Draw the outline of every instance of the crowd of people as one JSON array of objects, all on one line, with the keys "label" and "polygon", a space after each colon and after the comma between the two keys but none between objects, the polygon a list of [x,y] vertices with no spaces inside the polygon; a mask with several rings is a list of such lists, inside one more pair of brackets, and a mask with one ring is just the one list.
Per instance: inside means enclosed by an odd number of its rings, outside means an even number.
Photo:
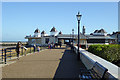
[{"label": "crowd of people", "polygon": [[48,43],[48,48],[51,49],[56,47],[57,46],[58,48],[58,44],[59,45],[61,49],[62,43],[61,42],[57,43],[55,43],[51,42],[53,43]]},{"label": "crowd of people", "polygon": [[49,49],[54,48],[55,48],[55,44],[53,43],[49,43],[48,46]]}]

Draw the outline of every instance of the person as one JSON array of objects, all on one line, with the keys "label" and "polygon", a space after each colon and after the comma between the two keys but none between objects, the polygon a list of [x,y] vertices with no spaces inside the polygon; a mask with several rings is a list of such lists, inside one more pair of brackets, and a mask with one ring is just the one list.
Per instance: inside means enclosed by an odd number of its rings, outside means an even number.
[{"label": "person", "polygon": [[21,49],[22,43],[19,41],[16,46],[17,58],[19,61],[19,56]]},{"label": "person", "polygon": [[39,45],[37,48],[38,53],[40,50]]},{"label": "person", "polygon": [[51,44],[51,50],[53,47],[53,41]]},{"label": "person", "polygon": [[50,43],[48,46],[49,50],[50,48]]},{"label": "person", "polygon": [[52,44],[50,44],[50,50],[52,48]]},{"label": "person", "polygon": [[48,49],[50,49],[50,42],[48,42]]},{"label": "person", "polygon": [[36,49],[36,47],[35,43],[33,47],[34,47],[34,53]]},{"label": "person", "polygon": [[60,49],[62,45],[62,42],[60,42]]},{"label": "person", "polygon": [[51,48],[55,47],[54,46],[54,44],[53,41],[51,45],[52,47]]},{"label": "person", "polygon": [[55,42],[53,45],[53,48],[55,48]]}]

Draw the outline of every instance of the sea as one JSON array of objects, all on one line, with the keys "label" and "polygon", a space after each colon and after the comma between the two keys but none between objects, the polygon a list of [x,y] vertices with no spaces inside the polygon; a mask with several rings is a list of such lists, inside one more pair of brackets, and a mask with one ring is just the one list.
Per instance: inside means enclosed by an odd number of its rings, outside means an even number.
[{"label": "sea", "polygon": [[[19,41],[0,41],[0,44],[5,43],[7,44],[10,43],[8,44],[13,43],[11,44],[16,43]],[[12,47],[16,47],[14,46],[0,46],[0,49],[5,48]],[[22,43],[26,43],[28,41],[21,41]]]}]

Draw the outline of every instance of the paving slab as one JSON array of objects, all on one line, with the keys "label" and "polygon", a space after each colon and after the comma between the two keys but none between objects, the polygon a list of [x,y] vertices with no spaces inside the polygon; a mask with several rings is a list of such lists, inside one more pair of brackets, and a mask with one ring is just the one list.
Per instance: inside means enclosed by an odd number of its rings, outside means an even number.
[{"label": "paving slab", "polygon": [[82,69],[86,69],[86,68],[83,63],[79,60],[78,62],[77,57],[77,56],[74,52],[73,53],[70,49],[71,48],[66,49],[62,57],[58,67],[55,74],[54,79],[55,80],[62,80],[60,79],[66,80],[67,79],[72,80],[70,79],[75,80],[79,78],[80,70]]},{"label": "paving slab", "polygon": [[45,51],[39,52],[29,55],[21,57],[18,61],[17,59],[16,62],[12,64],[7,65],[3,67],[2,68],[2,76],[3,80],[6,78],[8,78],[7,80],[14,78],[13,80],[16,78],[16,80],[22,79],[22,80],[26,79],[25,80],[29,78],[30,79],[34,78],[39,79],[51,79],[55,78],[53,79],[62,78],[78,78],[78,76],[80,73],[80,68],[85,68],[85,67],[82,63],[81,61],[77,61],[77,55],[75,53],[71,52],[69,48],[61,47],[63,48],[51,49],[46,49]]},{"label": "paving slab", "polygon": [[37,53],[26,56],[21,57],[20,59],[16,61],[17,62],[6,66],[2,68],[2,77],[5,78],[51,78],[53,77],[56,70],[60,61],[59,59],[61,58],[65,49],[53,49],[49,50],[50,49]]}]

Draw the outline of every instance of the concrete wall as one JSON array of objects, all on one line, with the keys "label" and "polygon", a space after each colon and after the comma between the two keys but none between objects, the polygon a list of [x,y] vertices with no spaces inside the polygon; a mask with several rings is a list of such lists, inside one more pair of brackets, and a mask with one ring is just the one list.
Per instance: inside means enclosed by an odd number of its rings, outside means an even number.
[{"label": "concrete wall", "polygon": [[[80,48],[80,58],[83,63],[86,67],[88,69],[92,68],[93,65],[96,61],[108,69],[108,71],[106,75],[107,78],[112,79],[110,78],[114,79],[119,78],[118,70],[120,69],[119,67],[101,58],[85,50]],[[74,50],[77,55],[77,46],[76,47],[75,45]]]}]

